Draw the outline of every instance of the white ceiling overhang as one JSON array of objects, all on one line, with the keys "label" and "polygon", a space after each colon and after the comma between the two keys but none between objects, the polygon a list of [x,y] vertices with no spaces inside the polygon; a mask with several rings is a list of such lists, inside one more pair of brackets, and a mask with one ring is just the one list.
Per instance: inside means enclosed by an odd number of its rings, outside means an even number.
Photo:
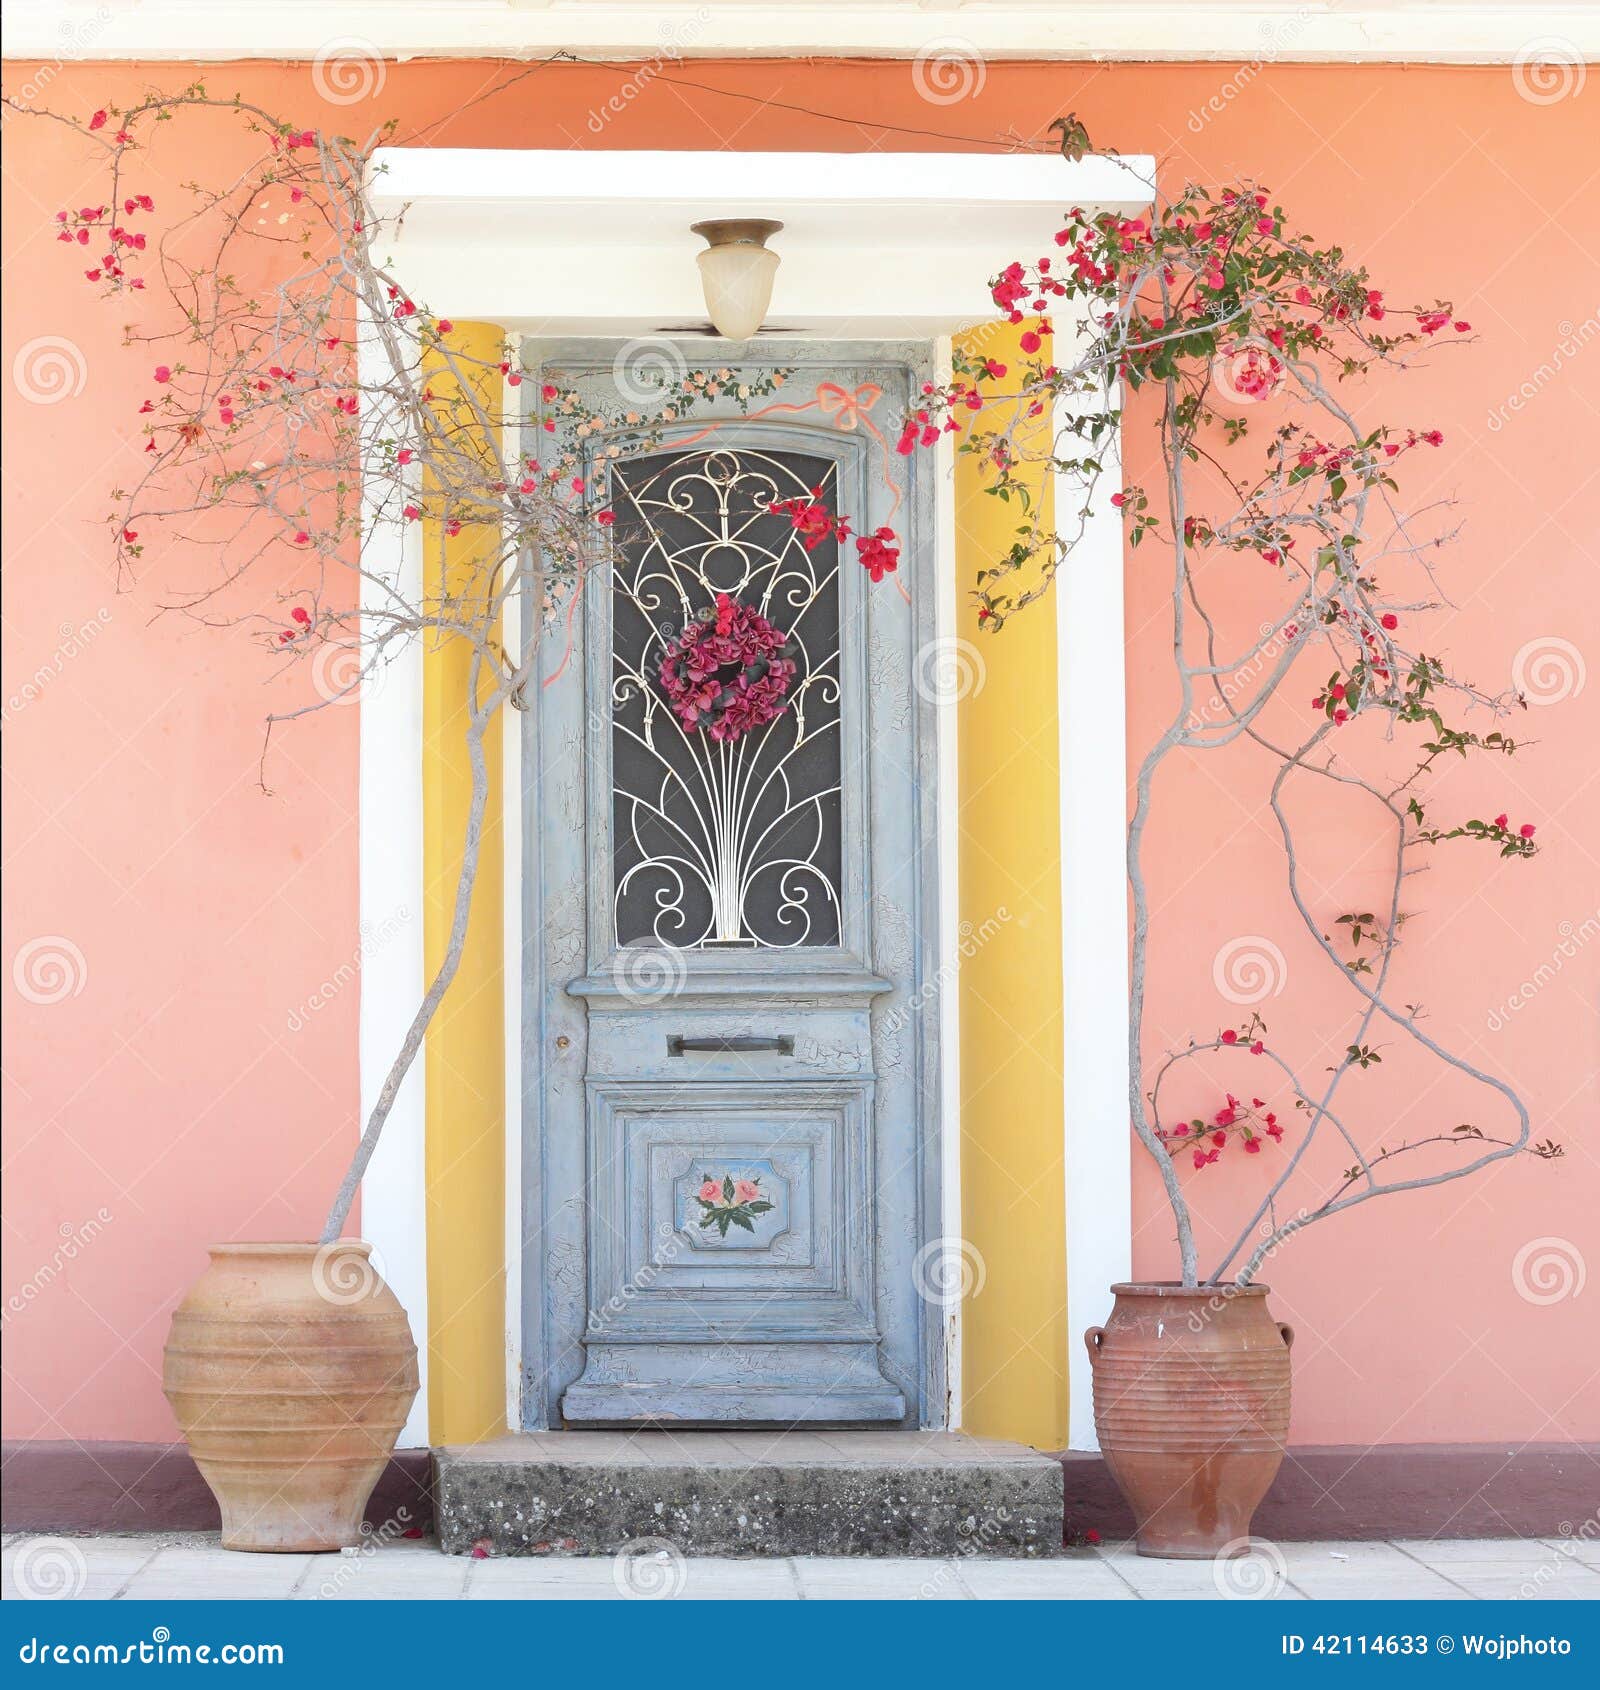
[{"label": "white ceiling overhang", "polygon": [[1600,56],[1600,9],[1589,0],[1521,5],[1503,0],[1014,0],[782,0],[757,5],[743,0],[214,0],[6,0],[3,23],[5,57],[50,60],[180,60],[311,59],[339,48],[389,59],[420,57],[536,57],[563,50],[598,59],[822,55],[911,58],[938,51],[988,59],[1511,62],[1541,51],[1573,65]]},{"label": "white ceiling overhang", "polygon": [[895,153],[838,154],[604,151],[587,154],[579,172],[566,151],[405,148],[381,149],[374,158],[374,197],[380,212],[403,215],[387,256],[410,294],[441,315],[483,319],[526,332],[644,335],[693,329],[706,320],[691,223],[704,218],[754,216],[777,218],[785,227],[770,243],[782,258],[767,326],[778,331],[855,338],[941,335],[994,319],[988,280],[1009,261],[1047,254],[1065,209],[1074,205],[1133,212],[1149,204],[1153,159],[1090,157],[1071,165],[1059,156]]}]

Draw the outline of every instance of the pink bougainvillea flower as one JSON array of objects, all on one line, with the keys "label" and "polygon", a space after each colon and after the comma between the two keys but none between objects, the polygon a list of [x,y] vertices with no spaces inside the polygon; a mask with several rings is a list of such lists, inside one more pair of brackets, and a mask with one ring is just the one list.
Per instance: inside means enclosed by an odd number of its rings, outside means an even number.
[{"label": "pink bougainvillea flower", "polygon": [[596,521],[602,526],[608,527],[613,525],[615,521],[615,513],[610,508],[599,511],[596,515]]},{"label": "pink bougainvillea flower", "polygon": [[893,529],[885,526],[877,529],[872,535],[857,537],[855,542],[860,559],[874,585],[880,582],[885,574],[896,570],[900,554]]},{"label": "pink bougainvillea flower", "polygon": [[453,321],[449,319],[438,319],[436,326],[437,332],[443,335],[449,335],[453,330]]},{"label": "pink bougainvillea flower", "polygon": [[1530,840],[1535,836],[1536,828],[1534,824],[1523,824],[1519,830],[1520,836],[1524,839]]},{"label": "pink bougainvillea flower", "polygon": [[1509,824],[1508,814],[1502,813],[1495,817],[1494,822],[1495,826],[1503,829],[1508,828]]},{"label": "pink bougainvillea flower", "polygon": [[309,626],[311,619],[308,611],[303,607],[295,605],[290,612],[292,620],[304,626]]},{"label": "pink bougainvillea flower", "polygon": [[397,464],[403,466],[409,464],[415,456],[414,451],[410,448],[401,448],[396,455],[396,460]]},{"label": "pink bougainvillea flower", "polygon": [[156,366],[152,377],[157,383],[164,384],[170,382],[172,373],[170,367],[164,364]]},{"label": "pink bougainvillea flower", "polygon": [[89,121],[88,128],[93,132],[105,127],[108,120],[107,110],[101,109],[94,112]]},{"label": "pink bougainvillea flower", "polygon": [[1221,1035],[1221,1042],[1225,1045],[1231,1046],[1237,1042],[1239,1036],[1236,1030],[1230,1028],[1222,1031]]},{"label": "pink bougainvillea flower", "polygon": [[1385,613],[1381,618],[1381,625],[1385,630],[1393,631],[1399,627],[1399,617],[1393,613]]}]

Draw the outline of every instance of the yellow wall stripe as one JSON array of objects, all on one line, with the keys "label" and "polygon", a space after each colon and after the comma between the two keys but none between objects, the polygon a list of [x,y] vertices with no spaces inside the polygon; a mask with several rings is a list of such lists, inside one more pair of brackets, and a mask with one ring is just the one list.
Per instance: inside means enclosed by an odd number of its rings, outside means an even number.
[{"label": "yellow wall stripe", "polygon": [[[983,1260],[983,1289],[964,1304],[962,1379],[966,1430],[1061,1449],[1068,1441],[1064,1188],[1063,1003],[1057,652],[1053,604],[1042,600],[995,635],[980,633],[968,593],[983,563],[1008,550],[1024,517],[1017,507],[985,493],[976,457],[956,456],[956,546],[958,633],[975,644],[984,661],[984,683],[958,705],[959,811],[959,908],[963,932],[984,936],[964,960],[959,978],[963,1235]],[[982,331],[982,352],[1017,372],[1023,361],[1016,328],[995,324]],[[1053,519],[1048,479],[1041,471],[1030,484],[1047,524]],[[985,410],[980,428],[997,420]],[[1004,393],[1006,380],[987,385]]]},{"label": "yellow wall stripe", "polygon": [[[468,936],[460,969],[429,1030],[426,1043],[426,1185],[429,1432],[433,1444],[458,1444],[496,1435],[505,1429],[504,1327],[505,1055],[501,717],[497,716],[484,741],[491,786]],[[471,786],[465,734],[470,655],[461,640],[425,643],[423,666],[424,947],[430,980],[445,952],[453,914]],[[461,579],[495,554],[495,541],[470,527],[447,539],[436,521],[425,519],[425,570],[437,571],[442,554],[447,579]],[[448,341],[452,349],[485,361],[484,396],[491,415],[499,411],[501,329],[484,323],[457,323]],[[441,360],[432,359],[428,380],[438,403],[448,408],[461,390]]]}]

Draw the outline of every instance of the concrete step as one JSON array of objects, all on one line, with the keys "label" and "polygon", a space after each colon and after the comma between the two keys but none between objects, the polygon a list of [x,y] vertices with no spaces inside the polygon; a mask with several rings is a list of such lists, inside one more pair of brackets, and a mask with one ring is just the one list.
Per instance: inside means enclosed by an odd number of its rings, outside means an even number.
[{"label": "concrete step", "polygon": [[519,1434],[476,1445],[434,1450],[437,1527],[441,1549],[462,1555],[481,1545],[490,1555],[609,1554],[650,1541],[685,1556],[1054,1556],[1063,1548],[1063,1475],[1059,1461],[1024,1446],[955,1434],[914,1431],[743,1432],[643,1430]]}]

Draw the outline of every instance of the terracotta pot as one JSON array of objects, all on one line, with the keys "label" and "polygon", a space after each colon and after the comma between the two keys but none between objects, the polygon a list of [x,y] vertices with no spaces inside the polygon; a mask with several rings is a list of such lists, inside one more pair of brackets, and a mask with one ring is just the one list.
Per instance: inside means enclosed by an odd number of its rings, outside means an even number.
[{"label": "terracotta pot", "polygon": [[165,1352],[164,1389],[198,1466],[221,1507],[223,1547],[259,1551],[332,1550],[359,1542],[364,1508],[406,1419],[419,1385],[416,1352],[404,1310],[369,1262],[370,1244],[343,1239],[329,1246],[291,1243],[231,1244],[211,1247],[211,1265],[175,1312]]},{"label": "terracotta pot", "polygon": [[1107,1465],[1134,1512],[1141,1555],[1207,1559],[1248,1537],[1252,1516],[1281,1465],[1289,1424],[1291,1328],[1274,1321],[1267,1307],[1268,1288],[1258,1284],[1187,1289],[1170,1283],[1113,1285],[1114,1309],[1105,1327],[1091,1327],[1085,1335],[1093,1368],[1096,1429]]}]

